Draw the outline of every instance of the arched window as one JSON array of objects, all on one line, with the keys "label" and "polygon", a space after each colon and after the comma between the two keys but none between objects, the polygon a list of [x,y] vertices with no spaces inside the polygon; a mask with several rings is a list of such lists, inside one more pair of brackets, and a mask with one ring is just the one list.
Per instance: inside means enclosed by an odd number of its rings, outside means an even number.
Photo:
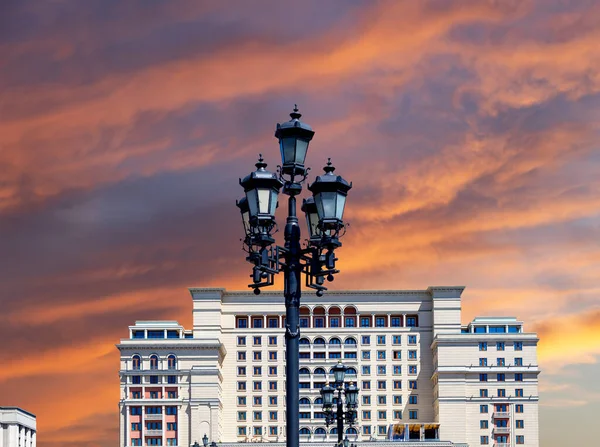
[{"label": "arched window", "polygon": [[307,368],[300,368],[299,373],[301,375],[309,375],[310,373],[309,369]]},{"label": "arched window", "polygon": [[299,344],[302,345],[309,345],[310,343],[309,339],[307,338],[302,338],[299,340]]},{"label": "arched window", "polygon": [[300,436],[301,435],[310,435],[310,433],[311,433],[309,429],[305,427],[301,428],[299,431]]},{"label": "arched window", "polygon": [[319,367],[315,369],[314,372],[315,375],[325,375],[326,373],[325,369],[320,367]]},{"label": "arched window", "polygon": [[159,361],[158,356],[154,355],[153,354],[150,358],[150,368],[151,370],[155,370],[158,369],[158,363]]},{"label": "arched window", "polygon": [[355,428],[351,427],[346,430],[346,434],[351,434],[355,435],[357,434],[357,430]]},{"label": "arched window", "polygon": [[330,345],[341,345],[341,340],[339,338],[335,337],[334,337],[330,339],[329,342]]},{"label": "arched window", "polygon": [[349,375],[356,375],[357,373],[356,369],[353,367],[348,367],[346,371],[346,374]]},{"label": "arched window", "polygon": [[326,430],[324,428],[320,427],[316,429],[315,432],[316,435],[324,435],[326,434]]},{"label": "arched window", "polygon": [[141,368],[141,359],[139,355],[134,355],[132,359],[132,369],[135,370],[140,370]]},{"label": "arched window", "polygon": [[337,427],[333,427],[330,431],[330,434],[337,434],[338,430],[337,432]]},{"label": "arched window", "polygon": [[322,405],[323,403],[323,399],[320,397],[319,397],[315,399],[314,404],[317,405]]},{"label": "arched window", "polygon": [[318,345],[323,345],[325,344],[325,340],[321,337],[317,337],[313,342],[313,344]]},{"label": "arched window", "polygon": [[356,339],[352,337],[349,337],[345,339],[344,344],[347,345],[357,345],[357,341]]},{"label": "arched window", "polygon": [[177,369],[177,363],[175,355],[172,355],[172,354],[168,356],[168,368],[169,370],[173,370]]},{"label": "arched window", "polygon": [[299,405],[310,405],[310,400],[307,398],[301,398],[299,401]]}]

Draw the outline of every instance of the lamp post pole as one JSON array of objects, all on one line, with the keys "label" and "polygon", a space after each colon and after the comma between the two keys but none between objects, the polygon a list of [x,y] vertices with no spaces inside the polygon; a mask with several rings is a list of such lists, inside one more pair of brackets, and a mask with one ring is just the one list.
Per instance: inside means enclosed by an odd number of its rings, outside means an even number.
[{"label": "lamp post pole", "polygon": [[[358,388],[351,382],[347,387],[344,381],[345,376],[348,369],[342,364],[340,359],[337,365],[332,368],[335,380],[333,387],[328,384],[319,391],[323,401],[323,412],[325,416],[327,427],[335,421],[337,426],[337,447],[348,447],[349,439],[344,437],[344,420],[351,427],[355,424],[357,417],[356,409],[358,405]],[[333,406],[335,390],[337,393],[336,411],[334,412]],[[341,395],[345,395],[347,411],[345,412],[343,407],[344,403]]]},{"label": "lamp post pole", "polygon": [[344,423],[343,425],[344,419],[344,413],[343,409],[342,392],[340,387],[338,390],[337,414],[337,422],[338,442],[338,446],[341,446],[343,441]]},{"label": "lamp post pole", "polygon": [[[238,201],[245,233],[244,249],[248,254],[246,260],[253,265],[251,287],[256,295],[260,294],[261,288],[274,285],[274,275],[283,271],[286,315],[285,333],[286,343],[286,439],[288,447],[299,447],[299,339],[300,335],[299,312],[301,293],[301,276],[305,274],[307,287],[315,290],[318,297],[327,289],[324,285],[325,279],[331,282],[339,271],[335,267],[336,258],[333,250],[341,246],[340,238],[345,232],[343,215],[347,194],[353,185],[334,173],[335,168],[329,160],[322,173],[308,188],[313,196],[303,200],[302,210],[306,217],[309,235],[305,249],[301,245],[301,233],[297,215],[297,197],[301,192],[309,170],[304,164],[309,144],[315,134],[311,127],[300,121],[301,115],[296,106],[290,115],[291,120],[277,125],[275,136],[279,141],[282,163],[276,174],[266,170],[267,165],[260,154],[255,171],[239,181],[245,192],[245,197]],[[283,194],[288,195],[288,213],[284,233],[284,247],[274,245],[275,211],[278,204],[278,193],[283,186]]]}]

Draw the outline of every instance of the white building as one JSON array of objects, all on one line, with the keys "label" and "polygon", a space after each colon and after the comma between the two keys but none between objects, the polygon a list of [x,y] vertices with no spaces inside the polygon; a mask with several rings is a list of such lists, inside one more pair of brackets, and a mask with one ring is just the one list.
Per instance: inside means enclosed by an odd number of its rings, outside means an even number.
[{"label": "white building", "polygon": [[36,419],[35,415],[16,407],[0,407],[0,447],[36,447]]},{"label": "white building", "polygon": [[[524,332],[522,323],[513,318],[477,318],[467,326],[461,326],[461,287],[431,287],[426,290],[368,291],[331,291],[321,298],[308,294],[302,298],[300,354],[300,441],[316,443],[336,441],[335,427],[326,428],[320,409],[319,389],[328,381],[330,368],[340,360],[351,369],[351,377],[359,387],[358,426],[348,432],[350,439],[366,444],[372,441],[421,441],[421,445],[485,445],[538,447],[538,394],[537,335]],[[193,330],[186,330],[174,321],[139,321],[129,328],[129,336],[117,345],[121,355],[120,446],[167,445],[190,446],[206,433],[212,442],[285,442],[285,310],[281,292],[264,292],[258,297],[249,292],[228,292],[223,289],[192,288],[193,310]]]}]

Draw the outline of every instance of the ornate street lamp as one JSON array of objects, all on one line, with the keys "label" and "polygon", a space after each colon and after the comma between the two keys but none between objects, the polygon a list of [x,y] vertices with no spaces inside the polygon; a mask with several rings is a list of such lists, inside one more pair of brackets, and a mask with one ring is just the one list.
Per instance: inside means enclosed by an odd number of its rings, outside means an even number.
[{"label": "ornate street lamp", "polygon": [[[337,430],[338,438],[337,443],[338,447],[344,446],[348,447],[348,438],[343,439],[344,427],[344,420],[351,427],[355,424],[357,417],[357,412],[356,412],[358,396],[358,389],[352,382],[346,387],[344,380],[347,369],[340,361],[332,369],[335,381],[332,388],[328,384],[319,391],[323,400],[322,412],[325,414],[326,424],[328,426],[335,422],[337,423]],[[337,390],[337,400],[335,412],[333,408],[333,397]],[[341,395],[345,394],[346,408],[344,412],[344,403]]]},{"label": "ornate street lamp", "polygon": [[208,447],[208,442],[209,440],[206,433],[205,433],[202,439],[203,445],[204,447]]},{"label": "ornate street lamp", "polygon": [[[277,175],[268,171],[261,154],[255,171],[239,182],[244,187],[245,197],[237,202],[242,218],[245,236],[244,248],[248,255],[246,259],[253,265],[252,282],[249,286],[259,295],[262,287],[273,285],[275,274],[284,272],[284,291],[286,311],[286,406],[287,410],[286,433],[288,447],[299,447],[299,391],[298,387],[299,355],[299,310],[301,294],[301,275],[305,273],[305,285],[315,290],[318,297],[327,289],[324,285],[325,279],[331,281],[339,271],[335,267],[336,260],[334,250],[341,246],[340,238],[345,227],[343,215],[347,194],[352,185],[333,173],[335,169],[330,160],[325,168],[325,174],[321,175],[308,187],[313,196],[304,200],[302,208],[306,215],[309,237],[306,247],[301,247],[301,233],[296,210],[296,198],[302,191],[309,169],[305,165],[305,160],[314,132],[311,127],[300,121],[301,116],[296,105],[289,121],[278,124],[274,135],[279,140],[281,163]],[[284,233],[285,245],[281,246],[274,245],[273,232],[276,224],[274,216],[280,190],[283,185],[282,192],[288,196],[288,213]]]}]

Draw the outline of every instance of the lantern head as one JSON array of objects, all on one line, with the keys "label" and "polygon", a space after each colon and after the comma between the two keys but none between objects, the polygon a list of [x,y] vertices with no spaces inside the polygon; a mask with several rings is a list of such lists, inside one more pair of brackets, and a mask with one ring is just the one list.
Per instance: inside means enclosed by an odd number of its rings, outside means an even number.
[{"label": "lantern head", "polygon": [[342,364],[341,360],[331,369],[333,370],[335,383],[337,386],[341,386],[343,384],[346,371],[347,368]]},{"label": "lantern head", "polygon": [[328,409],[326,408],[331,408],[333,401],[334,388],[332,388],[329,384],[328,382],[324,387],[320,389],[320,393],[323,400],[323,408]]},{"label": "lantern head", "polygon": [[295,175],[304,176],[306,172],[304,164],[309,144],[315,133],[310,126],[304,123],[299,120],[301,116],[296,105],[294,111],[290,114],[291,120],[283,123],[278,123],[275,133],[275,137],[279,140],[282,163],[282,174],[292,176],[292,180]]}]

